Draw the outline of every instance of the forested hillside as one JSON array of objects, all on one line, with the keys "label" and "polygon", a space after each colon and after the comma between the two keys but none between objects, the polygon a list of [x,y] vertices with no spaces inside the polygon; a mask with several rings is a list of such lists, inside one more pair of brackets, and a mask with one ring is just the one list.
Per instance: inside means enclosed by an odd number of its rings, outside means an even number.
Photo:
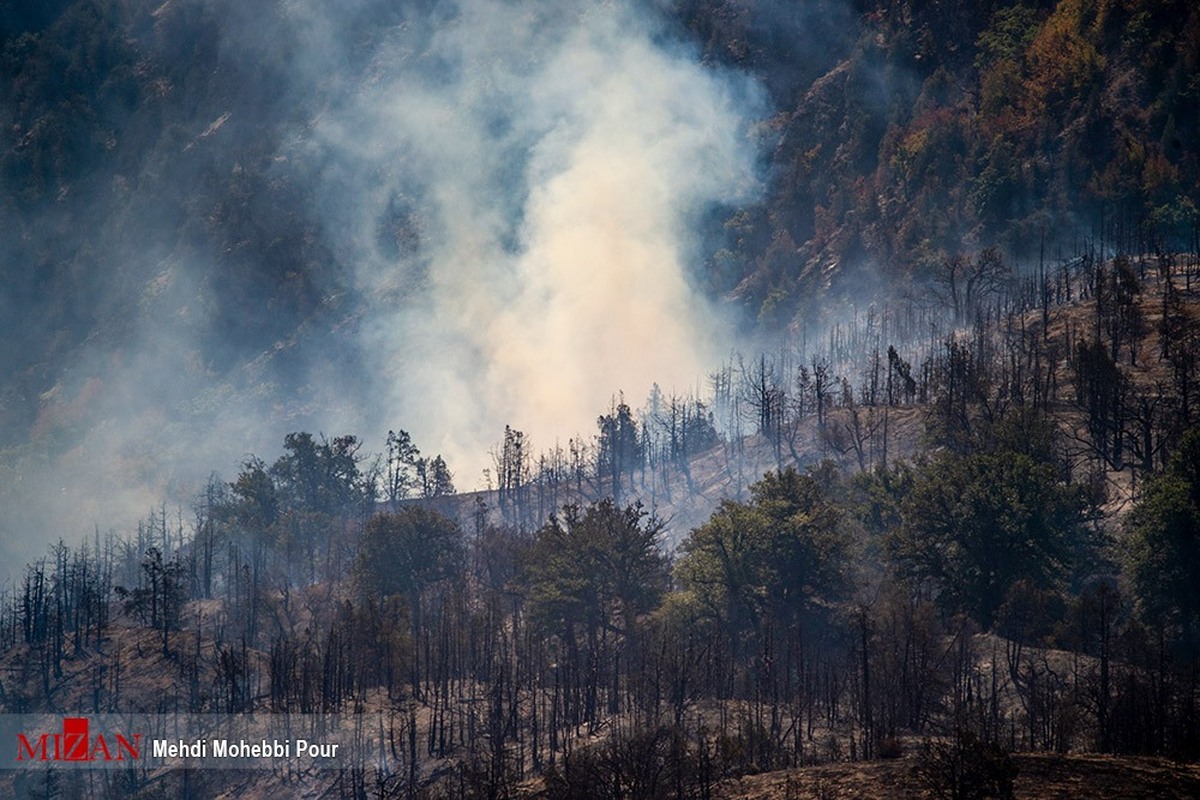
[{"label": "forested hillside", "polygon": [[[759,79],[769,95],[768,115],[758,122],[768,187],[762,200],[713,218],[704,279],[717,292],[737,291],[754,314],[763,308],[787,322],[808,296],[833,282],[849,297],[873,279],[925,278],[946,256],[994,245],[1026,264],[1040,255],[1065,256],[1086,236],[1185,246],[1195,237],[1200,56],[1200,16],[1188,2],[934,3],[822,2],[811,3],[693,2],[675,4],[668,17],[704,60],[741,69]],[[311,192],[321,165],[287,157],[288,141],[353,81],[390,25],[435,14],[358,3],[336,34],[366,44],[341,64],[346,73],[299,88],[288,74],[303,68],[304,32],[279,12],[257,15],[220,3],[40,3],[35,11],[11,2],[4,11],[4,194],[10,267],[6,337],[22,332],[35,347],[9,350],[15,367],[55,356],[133,309],[87,299],[121,297],[121,286],[141,287],[168,253],[203,259],[203,285],[171,288],[201,295],[218,315],[211,323],[253,354],[321,307],[323,295],[345,283],[346,255],[335,252]],[[397,200],[378,233],[395,252],[419,237],[420,214]],[[247,303],[269,304],[272,314],[247,314]]]},{"label": "forested hillside", "polygon": [[883,784],[914,797],[1060,796],[1063,791],[1189,797],[1200,783],[1200,419],[1200,11],[1190,2],[940,2],[387,3],[78,0],[0,6],[0,555],[12,578],[0,600],[0,713],[346,714],[379,729],[381,752],[327,769],[0,773],[0,792],[23,796],[638,797],[831,797]]},{"label": "forested hillside", "polygon": [[[399,423],[445,454],[470,489],[484,485],[479,473],[507,423],[529,432],[542,446],[586,433],[594,409],[620,390],[637,406],[655,380],[668,391],[694,386],[734,348],[753,358],[753,337],[783,330],[810,337],[879,301],[923,294],[948,264],[994,247],[1016,269],[1070,258],[1091,246],[1136,253],[1195,248],[1200,24],[1192,3],[672,3],[613,11],[638,47],[619,52],[605,16],[539,4],[522,18],[491,4],[358,2],[334,15],[304,4],[266,7],[210,0],[4,4],[0,199],[4,205],[0,440],[5,468],[73,493],[75,513],[40,491],[0,519],[10,542],[19,528],[87,529],[101,516],[129,521],[164,493],[179,503],[208,475],[298,429],[357,430],[377,441]],[[612,133],[634,129],[621,154],[590,146]],[[659,348],[617,359],[644,337],[657,319]],[[600,219],[622,234],[570,229],[568,219]],[[569,92],[542,91],[553,75],[579,77]],[[625,176],[623,190],[589,183],[603,172]],[[557,366],[616,337],[582,355],[591,368],[565,374]],[[609,326],[609,305],[627,305],[626,325]],[[105,460],[113,479],[88,474],[85,464]],[[657,85],[635,78],[656,70],[673,77]],[[646,96],[611,104],[632,83]],[[565,211],[564,197],[583,198],[579,211]]]},{"label": "forested hillside", "polygon": [[[1141,756],[1194,761],[1197,754],[1195,656],[1200,627],[1196,587],[1200,436],[1194,424],[1198,255],[1152,259],[1077,260],[1033,283],[1009,283],[913,360],[863,347],[878,324],[825,339],[784,384],[779,361],[764,358],[714,372],[712,401],[674,398],[636,414],[622,402],[600,416],[593,442],[538,454],[511,428],[494,455],[494,489],[460,497],[441,458],[423,456],[403,430],[389,435],[385,452],[371,458],[356,438],[290,434],[276,459],[249,458],[230,482],[214,477],[186,512],[153,511],[131,536],[98,535],[31,564],[0,614],[4,696],[9,710],[366,713],[388,734],[389,759],[292,774],[268,771],[240,780],[241,792],[270,793],[292,786],[348,796],[747,796],[746,792],[822,791],[890,769],[914,796],[1003,796],[1015,785],[1037,796],[1073,774],[1133,793],[1186,797],[1196,787],[1196,770]],[[91,788],[103,796],[206,795],[230,786],[228,773],[139,769]],[[71,785],[38,773],[15,778],[14,788],[40,794]],[[719,433],[710,408],[733,407],[750,432]],[[651,514],[638,497],[666,509],[710,509],[697,524]],[[883,759],[896,766],[805,772],[812,765]],[[1018,756],[1014,753],[1105,753],[1107,760]],[[780,769],[800,770],[759,782],[734,779]],[[860,373],[836,357],[861,353]]]},{"label": "forested hillside", "polygon": [[1196,237],[1196,185],[1200,177],[1196,77],[1200,72],[1200,17],[1191,3],[1128,2],[956,3],[812,3],[789,15],[781,3],[683,3],[679,11],[711,59],[738,65],[764,77],[777,109],[760,134],[771,144],[772,182],[765,202],[726,220],[733,238],[714,262],[713,278],[738,294],[762,322],[786,322],[815,310],[805,301],[831,286],[839,297],[854,299],[875,280],[923,282],[947,257],[995,246],[1022,263],[1073,253],[1082,238],[1103,237],[1123,248],[1144,250],[1161,241],[1185,247]]}]

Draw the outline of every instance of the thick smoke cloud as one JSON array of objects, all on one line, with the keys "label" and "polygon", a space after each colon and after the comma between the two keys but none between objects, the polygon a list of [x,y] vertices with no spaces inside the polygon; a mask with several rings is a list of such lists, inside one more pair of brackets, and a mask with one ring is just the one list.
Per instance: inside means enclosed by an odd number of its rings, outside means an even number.
[{"label": "thick smoke cloud", "polygon": [[[506,423],[525,431],[542,447],[594,429],[595,418],[618,390],[640,403],[654,382],[683,389],[694,384],[729,346],[721,315],[690,285],[689,270],[702,255],[690,249],[698,214],[713,204],[744,201],[754,189],[754,157],[746,122],[760,111],[757,87],[745,79],[704,69],[684,47],[668,44],[653,20],[623,5],[474,3],[430,33],[418,19],[400,27],[379,55],[376,75],[347,106],[323,115],[314,134],[338,173],[324,186],[339,229],[352,235],[346,249],[357,264],[356,279],[371,308],[363,325],[364,347],[375,356],[389,413],[430,449],[441,450],[471,488]],[[386,223],[399,209],[406,240],[395,258],[365,226]]]},{"label": "thick smoke cloud", "polygon": [[[654,7],[618,2],[323,3],[307,0],[263,8],[220,0],[129,8],[124,24],[157,54],[138,61],[160,71],[141,110],[115,106],[111,137],[51,194],[44,210],[25,210],[27,252],[15,252],[6,270],[37,269],[29,253],[53,252],[70,280],[39,299],[61,316],[38,328],[5,323],[10,344],[25,338],[29,356],[0,394],[6,429],[29,431],[0,450],[0,551],[10,576],[54,539],[76,540],[96,527],[128,531],[153,508],[181,508],[186,528],[189,503],[214,470],[228,480],[248,453],[273,459],[286,432],[355,433],[377,452],[389,428],[407,428],[423,451],[445,455],[461,489],[476,489],[507,423],[528,433],[537,449],[595,432],[595,420],[618,391],[638,405],[654,384],[688,390],[730,349],[728,324],[690,278],[703,264],[698,227],[714,205],[747,202],[759,191],[750,123],[764,114],[762,91],[750,78],[700,64],[697,51],[673,35]],[[15,290],[0,292],[0,309],[23,301]],[[71,307],[88,308],[88,319],[72,327]],[[42,285],[31,271],[20,285]]]}]

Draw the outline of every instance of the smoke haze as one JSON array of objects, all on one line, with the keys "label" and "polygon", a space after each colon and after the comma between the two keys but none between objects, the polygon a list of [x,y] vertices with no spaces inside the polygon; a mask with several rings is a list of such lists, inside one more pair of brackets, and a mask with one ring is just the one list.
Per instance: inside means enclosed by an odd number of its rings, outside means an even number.
[{"label": "smoke haze", "polygon": [[[5,256],[29,273],[12,282],[0,308],[16,309],[39,282],[30,253],[66,240],[50,220],[74,219],[76,285],[60,289],[89,314],[74,347],[29,340],[30,364],[13,355],[0,412],[32,408],[25,439],[7,443],[0,460],[0,539],[13,568],[57,538],[75,539],[97,526],[126,528],[161,502],[185,507],[212,470],[229,479],[249,452],[272,460],[288,430],[357,434],[376,452],[389,428],[407,428],[423,452],[445,454],[460,489],[475,489],[506,424],[528,432],[536,449],[595,431],[595,420],[617,391],[637,406],[654,383],[686,390],[729,350],[730,326],[691,280],[704,256],[697,248],[700,217],[715,206],[747,202],[760,191],[750,123],[765,113],[763,92],[749,77],[700,65],[696,51],[672,35],[651,7],[627,4],[472,2],[409,5],[289,3],[265,13],[240,4],[186,4],[137,10],[130,29],[165,48],[162,59],[211,58],[207,73],[238,87],[190,110],[189,122],[137,136],[119,127],[142,111],[113,112],[115,132],[70,185],[57,186],[57,203],[22,209],[40,242]],[[187,108],[188,76],[166,65],[160,101]],[[215,183],[232,186],[242,205],[200,203]],[[36,313],[5,321],[5,339],[17,343]],[[229,14],[216,41],[206,15]]]},{"label": "smoke haze", "polygon": [[[744,201],[755,187],[746,120],[758,110],[756,89],[749,81],[704,70],[682,50],[656,43],[652,23],[621,6],[512,5],[482,2],[465,5],[456,19],[431,35],[428,52],[406,58],[413,32],[405,29],[389,44],[374,85],[364,88],[349,107],[321,118],[315,134],[351,178],[325,185],[327,202],[351,211],[356,278],[371,310],[363,327],[364,345],[383,377],[385,404],[427,447],[444,452],[470,485],[506,423],[526,431],[543,445],[594,429],[594,419],[617,390],[640,402],[654,383],[685,388],[712,366],[728,339],[716,311],[689,284],[689,264],[700,255],[690,249],[697,215],[712,204]],[[411,242],[399,258],[389,258],[361,223],[386,219],[403,196]]]}]

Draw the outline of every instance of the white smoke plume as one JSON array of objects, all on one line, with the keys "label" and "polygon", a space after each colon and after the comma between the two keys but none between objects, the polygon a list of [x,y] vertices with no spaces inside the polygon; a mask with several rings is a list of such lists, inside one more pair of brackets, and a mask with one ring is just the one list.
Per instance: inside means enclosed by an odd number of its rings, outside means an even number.
[{"label": "white smoke plume", "polygon": [[[374,300],[363,326],[365,346],[376,355],[390,413],[428,449],[444,452],[470,487],[506,423],[525,431],[543,446],[594,430],[596,416],[619,390],[638,403],[653,385],[692,387],[730,346],[725,321],[691,284],[691,270],[701,256],[693,247],[696,217],[712,204],[745,201],[757,187],[747,121],[759,111],[760,95],[752,81],[703,68],[683,46],[669,44],[650,16],[623,4],[515,4],[482,0],[465,5],[419,49],[413,30],[403,25],[378,58],[377,74],[347,107],[324,114],[315,135],[338,156],[341,171],[330,204],[350,212],[335,221],[351,236],[359,287]],[[416,244],[394,259],[380,253],[367,229],[403,197]]]},{"label": "white smoke plume", "polygon": [[[443,453],[461,489],[475,489],[506,424],[527,432],[535,449],[596,432],[595,420],[618,391],[637,406],[656,382],[667,390],[693,388],[730,348],[728,323],[692,281],[702,270],[701,217],[715,208],[752,200],[759,189],[751,123],[765,114],[763,92],[751,78],[707,66],[651,4],[575,2],[300,0],[265,7],[226,0],[111,8],[153,54],[138,62],[160,71],[142,109],[117,109],[112,143],[53,196],[79,199],[75,215],[29,211],[30,253],[62,251],[63,274],[89,276],[45,295],[46,307],[94,310],[83,339],[60,348],[29,340],[36,361],[0,386],[0,410],[33,408],[29,424],[0,446],[0,562],[0,576],[14,573],[58,537],[73,542],[99,528],[127,532],[162,505],[187,527],[191,503],[212,472],[229,481],[248,454],[273,460],[287,431],[357,435],[377,453],[389,428],[406,428],[425,454]],[[52,248],[68,218],[79,249]],[[24,300],[0,290],[0,311]],[[6,269],[38,268],[24,255]],[[194,106],[188,87],[206,87]]]}]

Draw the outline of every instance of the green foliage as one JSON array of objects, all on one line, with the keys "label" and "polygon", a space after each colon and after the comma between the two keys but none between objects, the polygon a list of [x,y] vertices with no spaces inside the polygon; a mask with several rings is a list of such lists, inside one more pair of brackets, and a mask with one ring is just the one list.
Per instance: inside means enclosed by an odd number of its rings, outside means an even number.
[{"label": "green foliage", "polygon": [[249,458],[244,464],[238,478],[229,486],[233,497],[233,517],[244,527],[261,533],[274,524],[279,514],[279,500],[274,482],[271,477],[264,462],[257,458]]},{"label": "green foliage", "polygon": [[271,468],[271,474],[288,504],[297,509],[333,516],[349,513],[367,504],[372,498],[373,488],[359,470],[357,453],[360,447],[357,437],[351,435],[336,437],[330,440],[322,436],[318,442],[309,432],[286,434],[284,445],[285,455],[281,456]]},{"label": "green foliage", "polygon": [[368,521],[359,542],[356,575],[360,588],[372,596],[416,595],[432,584],[458,574],[463,565],[464,547],[462,532],[454,521],[429,509],[418,506],[406,506],[395,512],[377,514]]},{"label": "green foliage", "polygon": [[705,617],[719,622],[738,636],[769,622],[784,624],[798,620],[800,615],[841,599],[847,591],[846,570],[851,547],[841,523],[841,513],[817,481],[790,468],[785,471],[770,473],[751,487],[752,500],[748,503],[725,501],[705,524],[695,529],[681,546],[676,573],[690,603]]},{"label": "green foliage", "polygon": [[647,515],[639,504],[620,508],[610,498],[582,507],[570,504],[539,529],[524,555],[520,581],[532,619],[555,633],[581,624],[593,631],[602,626],[627,634],[639,616],[657,608],[668,583],[668,560],[658,545],[663,523]]},{"label": "green foliage", "polygon": [[855,516],[868,532],[876,536],[882,536],[899,527],[902,522],[902,504],[912,489],[915,477],[913,467],[903,462],[890,467],[879,467],[869,472],[859,472],[853,476],[850,503]]},{"label": "green foliage", "polygon": [[1192,429],[1185,435],[1166,472],[1148,482],[1142,496],[1127,518],[1125,526],[1128,538],[1127,567],[1140,610],[1148,623],[1154,627],[1163,626],[1189,648],[1200,648],[1200,429]]},{"label": "green foliage", "polygon": [[384,490],[385,499],[392,502],[408,497],[414,487],[418,485],[419,479],[414,473],[420,457],[420,451],[413,443],[409,433],[402,429],[397,432],[389,430],[386,441],[386,482]]},{"label": "green foliage", "polygon": [[[1014,157],[1012,143],[1005,137],[997,136],[992,142],[981,162],[981,168],[972,181],[970,199],[975,211],[983,221],[991,223],[997,231],[1000,225],[1015,216],[1019,209],[1020,195],[1024,188],[1020,180],[1019,172],[1020,164]],[[1007,99],[995,101],[1000,104],[1007,104]]]},{"label": "green foliage", "polygon": [[597,419],[599,434],[597,441],[597,474],[600,479],[610,482],[612,496],[620,498],[621,476],[629,474],[643,464],[645,453],[644,440],[630,407],[623,401],[614,405],[609,414],[603,415]]},{"label": "green foliage", "polygon": [[1061,594],[1053,589],[1038,587],[1032,579],[1024,578],[1015,582],[1010,586],[1003,603],[996,613],[996,632],[1014,642],[1036,646],[1048,640],[1054,632],[1056,624],[1060,623],[1066,615],[1067,609]]},{"label": "green foliage", "polygon": [[1151,220],[1158,230],[1160,236],[1166,241],[1187,241],[1200,225],[1200,212],[1197,208],[1197,200],[1184,195],[1176,195],[1172,200],[1155,208],[1151,215]]},{"label": "green foliage", "polygon": [[945,453],[922,470],[903,508],[904,524],[887,538],[888,553],[906,577],[933,584],[940,602],[948,612],[965,612],[989,627],[1014,583],[1028,579],[1038,590],[1052,586],[1065,577],[1083,542],[1083,496],[1080,488],[1062,483],[1057,469],[1021,453],[1004,451],[960,456]]},{"label": "green foliage", "polygon": [[[1154,217],[1169,250],[1190,246],[1191,225],[1174,223],[1200,200],[1197,124],[1200,6],[1176,0],[1153,4],[1058,0],[1054,3],[910,4],[868,12],[840,66],[798,92],[779,125],[778,179],[766,204],[766,224],[745,264],[754,271],[737,286],[750,311],[765,308],[763,326],[794,319],[814,295],[823,266],[871,260],[891,264],[908,278],[967,244],[1006,246],[1006,254],[1026,260],[1073,246],[1074,232],[1119,205],[1138,222]],[[771,242],[788,242],[783,260],[771,253]],[[877,98],[869,86],[886,86],[886,97]]]},{"label": "green foliage", "polygon": [[353,436],[315,439],[310,433],[288,433],[284,443],[285,454],[269,467],[258,457],[247,458],[236,480],[229,485],[229,495],[205,512],[214,519],[233,521],[249,539],[258,557],[271,550],[283,555],[291,566],[307,563],[309,581],[317,580],[317,555],[338,531],[345,531],[347,519],[365,513],[374,501],[374,478],[359,471],[359,441]]},{"label": "green foliage", "polygon": [[975,63],[977,68],[982,69],[1002,59],[1020,61],[1033,41],[1038,29],[1037,9],[1019,4],[1010,7],[998,9],[992,16],[988,26],[979,36],[977,42],[978,54]]},{"label": "green foliage", "polygon": [[1060,451],[1058,430],[1053,420],[1037,410],[1029,407],[1016,407],[992,421],[980,425],[972,449],[977,452],[990,453],[1015,453],[1025,455],[1037,463],[1058,468],[1064,465],[1063,455]]},{"label": "green foliage", "polygon": [[421,496],[428,499],[452,495],[456,492],[453,483],[453,477],[443,457],[439,454],[432,459],[426,458],[419,458],[415,465],[417,481],[421,489]]}]

